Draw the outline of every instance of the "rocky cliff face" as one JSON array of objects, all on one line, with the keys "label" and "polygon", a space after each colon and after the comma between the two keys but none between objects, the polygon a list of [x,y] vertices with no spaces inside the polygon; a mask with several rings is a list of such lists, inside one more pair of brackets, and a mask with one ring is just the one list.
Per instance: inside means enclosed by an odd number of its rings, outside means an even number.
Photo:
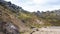
[{"label": "rocky cliff face", "polygon": [[13,22],[8,19],[11,19],[7,16],[10,16],[8,14],[4,12],[5,11],[1,9],[1,6],[0,8],[0,34],[19,34],[19,29]]},{"label": "rocky cliff face", "polygon": [[[16,17],[15,13],[14,13],[10,10],[6,8],[3,8],[5,7],[0,5],[0,28],[1,26],[0,30],[2,33],[3,34],[3,33],[6,34],[19,34],[20,31],[26,31],[30,29],[28,28],[27,28],[23,22],[19,19]],[[0,34],[1,34],[1,33],[0,32]]]}]

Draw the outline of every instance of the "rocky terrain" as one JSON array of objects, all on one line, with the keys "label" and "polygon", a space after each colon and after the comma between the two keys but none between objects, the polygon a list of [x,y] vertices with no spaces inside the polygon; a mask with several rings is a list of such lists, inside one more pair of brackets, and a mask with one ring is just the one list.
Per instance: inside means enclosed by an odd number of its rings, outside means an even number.
[{"label": "rocky terrain", "polygon": [[6,13],[5,10],[2,9],[5,9],[0,6],[0,32],[3,34],[19,34],[19,27],[18,27],[13,23],[12,22],[10,19],[12,19],[8,16],[10,15]]},{"label": "rocky terrain", "polygon": [[[30,12],[26,10],[23,9],[23,8],[11,3],[12,2],[7,2],[3,0],[0,0],[0,34],[36,34],[37,33],[38,34],[42,32],[40,30],[43,30],[39,28],[45,27],[44,28],[46,28],[48,25],[48,27],[51,26],[60,26],[60,10],[47,11],[45,12],[43,11],[39,12],[41,11],[34,12]],[[42,34],[43,34],[44,33],[42,33]]]}]

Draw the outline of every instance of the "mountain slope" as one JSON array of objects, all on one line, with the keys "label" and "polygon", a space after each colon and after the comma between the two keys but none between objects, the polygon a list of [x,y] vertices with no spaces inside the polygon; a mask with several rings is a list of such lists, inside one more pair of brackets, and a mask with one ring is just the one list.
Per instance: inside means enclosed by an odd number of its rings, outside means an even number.
[{"label": "mountain slope", "polygon": [[[18,30],[19,32],[25,32],[30,30],[30,27],[32,25],[32,23],[30,23],[31,25],[28,25],[28,23],[24,23],[22,20],[22,19],[18,19],[17,14],[17,13],[10,10],[9,7],[7,9],[6,6],[4,5],[3,6],[0,4],[0,13],[2,13],[0,14],[1,17],[0,17],[0,22],[2,23],[2,22],[5,23],[6,22],[6,24],[10,25],[11,27],[13,26],[11,24],[14,24],[16,26],[16,28],[18,28]],[[9,26],[6,26],[7,28],[4,29],[10,28]],[[4,4],[3,2],[2,4]],[[11,23],[11,24],[8,23]],[[23,13],[24,14],[24,13]],[[23,16],[24,16],[24,15]],[[28,21],[29,22],[29,21]],[[2,25],[3,26],[3,25]],[[5,27],[5,26],[4,27]],[[9,30],[9,29],[8,29]],[[10,32],[10,31],[9,31]],[[5,33],[6,34],[6,33]]]},{"label": "mountain slope", "polygon": [[[11,2],[2,1],[2,0],[0,1],[0,22],[1,24],[0,25],[2,28],[0,30],[2,29],[3,30],[4,29],[4,30],[6,29],[6,30],[8,30],[6,31],[8,33],[11,32],[11,34],[13,33],[15,34],[16,33],[17,34],[18,33],[18,34],[21,34],[21,33],[23,34],[24,33],[25,34],[25,33],[29,33],[30,34],[32,32],[38,29],[37,29],[34,30],[34,28],[48,27],[47,26],[60,26],[60,19],[59,19],[60,18],[60,11],[59,10],[56,10],[56,11],[46,11],[46,12],[40,12],[40,11],[37,11],[37,12],[29,12],[23,9],[23,8],[15,5],[15,4],[13,4]],[[1,25],[2,23],[4,23],[3,25]],[[5,29],[4,27],[6,27]],[[6,24],[8,24],[6,25]],[[10,29],[12,29],[10,30]],[[58,11],[58,12],[57,12]],[[4,26],[5,25],[5,26]],[[9,26],[8,25],[9,25]],[[2,26],[3,26],[3,27]],[[3,28],[3,29],[2,28]],[[7,31],[8,31],[8,32]],[[6,33],[5,34],[6,34]]]}]

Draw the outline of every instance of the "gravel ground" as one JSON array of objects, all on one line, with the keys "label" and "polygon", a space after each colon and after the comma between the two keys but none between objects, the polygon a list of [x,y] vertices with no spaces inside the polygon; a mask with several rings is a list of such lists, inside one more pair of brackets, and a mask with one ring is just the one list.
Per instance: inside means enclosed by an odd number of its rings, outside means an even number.
[{"label": "gravel ground", "polygon": [[39,28],[38,30],[40,31],[36,31],[33,33],[31,34],[60,34],[60,28]]}]

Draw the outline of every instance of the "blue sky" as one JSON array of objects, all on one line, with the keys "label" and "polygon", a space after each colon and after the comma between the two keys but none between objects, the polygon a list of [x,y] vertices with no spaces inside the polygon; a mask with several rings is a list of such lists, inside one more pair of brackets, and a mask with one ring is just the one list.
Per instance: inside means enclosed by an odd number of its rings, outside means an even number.
[{"label": "blue sky", "polygon": [[11,1],[12,3],[22,7],[24,9],[28,11],[32,11],[30,12],[40,10],[41,11],[54,10],[60,9],[60,0],[5,0],[7,1]]}]

